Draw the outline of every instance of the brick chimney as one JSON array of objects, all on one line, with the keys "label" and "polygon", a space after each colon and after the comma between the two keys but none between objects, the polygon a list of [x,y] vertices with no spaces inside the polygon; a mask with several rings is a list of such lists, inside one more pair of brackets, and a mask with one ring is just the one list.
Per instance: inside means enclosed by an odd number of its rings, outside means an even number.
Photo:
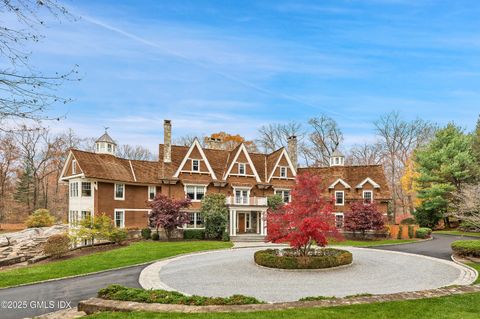
[{"label": "brick chimney", "polygon": [[295,135],[291,135],[293,136],[288,137],[288,142],[287,151],[291,161],[296,171],[298,166],[297,149],[297,138]]},{"label": "brick chimney", "polygon": [[164,120],[164,142],[163,159],[164,163],[171,163],[171,121],[169,120]]},{"label": "brick chimney", "polygon": [[222,139],[220,138],[205,137],[205,146],[206,148],[219,150],[222,149]]}]

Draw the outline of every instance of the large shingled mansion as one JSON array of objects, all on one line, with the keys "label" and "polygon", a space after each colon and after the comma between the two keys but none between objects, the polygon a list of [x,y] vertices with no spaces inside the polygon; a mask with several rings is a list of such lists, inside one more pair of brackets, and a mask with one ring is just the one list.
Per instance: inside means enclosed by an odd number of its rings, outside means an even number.
[{"label": "large shingled mansion", "polygon": [[96,213],[104,213],[112,218],[118,227],[137,228],[147,227],[150,201],[159,193],[178,199],[188,197],[193,202],[189,210],[190,221],[184,228],[203,228],[203,220],[199,212],[202,198],[209,193],[223,193],[226,197],[226,204],[229,210],[229,233],[231,237],[246,235],[266,236],[265,217],[267,210],[267,197],[278,193],[286,203],[290,200],[290,190],[294,185],[296,175],[306,171],[321,176],[326,194],[334,203],[337,227],[342,228],[344,212],[349,211],[349,202],[361,200],[376,202],[381,212],[386,213],[391,194],[381,165],[355,166],[345,166],[344,157],[340,152],[335,152],[330,160],[330,167],[318,167],[297,168],[297,143],[295,135],[289,138],[287,148],[281,148],[269,154],[249,152],[244,144],[240,144],[233,150],[220,149],[218,140],[210,139],[203,148],[197,139],[189,147],[172,145],[171,138],[172,123],[168,120],[164,121],[164,144],[159,144],[159,159],[155,161],[127,160],[116,156],[116,142],[106,133],[96,141],[95,152],[89,152],[71,149],[61,175],[61,180],[69,183],[69,223],[75,222],[86,216]]}]

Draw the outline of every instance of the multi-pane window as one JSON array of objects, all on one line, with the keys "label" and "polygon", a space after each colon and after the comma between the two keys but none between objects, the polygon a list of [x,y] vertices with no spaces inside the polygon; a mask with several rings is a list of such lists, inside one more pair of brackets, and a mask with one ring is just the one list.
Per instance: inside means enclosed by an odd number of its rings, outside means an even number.
[{"label": "multi-pane window", "polygon": [[123,228],[125,224],[125,212],[122,210],[115,210],[114,218],[115,222],[115,226],[121,228]]},{"label": "multi-pane window", "polygon": [[200,170],[200,161],[195,159],[193,160],[192,161],[192,171],[195,172],[199,172]]},{"label": "multi-pane window", "polygon": [[364,203],[368,204],[372,203],[373,197],[373,192],[371,191],[363,191],[363,193]]},{"label": "multi-pane window", "polygon": [[157,187],[155,186],[148,186],[148,200],[154,200],[156,195],[157,195]]},{"label": "multi-pane window", "polygon": [[72,175],[75,175],[77,172],[77,162],[76,160],[72,160]]},{"label": "multi-pane window", "polygon": [[78,197],[79,193],[78,182],[71,182],[70,185],[70,197]]},{"label": "multi-pane window", "polygon": [[336,228],[343,228],[344,222],[344,217],[343,213],[336,213],[335,216],[335,220]]},{"label": "multi-pane window", "polygon": [[203,219],[200,212],[191,212],[187,214],[189,215],[189,220],[188,223],[184,226],[187,228],[202,228],[204,227],[203,223]]},{"label": "multi-pane window", "polygon": [[280,167],[280,177],[287,177],[287,167]]},{"label": "multi-pane window", "polygon": [[91,215],[90,211],[81,211],[81,218],[82,220],[87,218],[91,216]]},{"label": "multi-pane window", "polygon": [[78,211],[72,210],[70,210],[69,213],[69,220],[68,220],[70,225],[73,226],[77,225],[78,221]]},{"label": "multi-pane window", "polygon": [[344,192],[342,191],[336,191],[335,194],[335,205],[344,205]]},{"label": "multi-pane window", "polygon": [[238,204],[248,204],[249,202],[249,190],[245,189],[236,189],[235,192],[235,203]]},{"label": "multi-pane window", "polygon": [[91,195],[92,190],[91,189],[91,182],[83,182],[81,183],[82,187],[82,197],[90,197]]},{"label": "multi-pane window", "polygon": [[239,175],[245,175],[246,173],[246,167],[245,163],[238,163],[238,169]]},{"label": "multi-pane window", "polygon": [[199,201],[203,199],[205,192],[205,186],[201,185],[187,185],[185,188],[186,193],[187,197],[188,198],[194,201]]},{"label": "multi-pane window", "polygon": [[115,199],[118,199],[123,200],[125,197],[125,185],[123,184],[115,184]]},{"label": "multi-pane window", "polygon": [[290,190],[275,190],[275,194],[280,196],[285,204],[291,201],[290,192]]}]

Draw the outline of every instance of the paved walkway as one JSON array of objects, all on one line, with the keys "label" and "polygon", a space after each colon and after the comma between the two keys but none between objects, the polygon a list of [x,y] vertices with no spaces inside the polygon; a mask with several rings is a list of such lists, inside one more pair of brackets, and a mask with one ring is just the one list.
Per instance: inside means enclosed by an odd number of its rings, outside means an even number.
[{"label": "paved walkway", "polygon": [[480,238],[476,237],[455,236],[451,235],[434,234],[432,240],[416,243],[397,245],[388,245],[384,246],[374,247],[376,249],[394,251],[404,252],[439,258],[447,260],[451,260],[450,256],[452,255],[451,244],[453,241],[460,240],[480,240]]},{"label": "paved walkway", "polygon": [[253,260],[253,253],[260,248],[249,248],[194,254],[153,264],[145,269],[140,278],[141,285],[145,288],[173,289],[184,293],[211,296],[229,296],[235,294],[241,294],[255,297],[265,302],[277,302],[294,301],[307,296],[333,296],[340,297],[361,293],[382,294],[438,288],[444,286],[460,284],[470,284],[474,279],[474,274],[471,270],[448,261],[402,253],[360,248],[347,247],[353,254],[354,261],[351,266],[337,269],[314,271],[285,271],[258,267]]}]

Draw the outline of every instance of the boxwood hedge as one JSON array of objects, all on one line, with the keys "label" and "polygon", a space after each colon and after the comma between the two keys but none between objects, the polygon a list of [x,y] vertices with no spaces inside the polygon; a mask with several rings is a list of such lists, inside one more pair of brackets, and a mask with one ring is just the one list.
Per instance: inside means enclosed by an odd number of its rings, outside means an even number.
[{"label": "boxwood hedge", "polygon": [[339,249],[328,248],[322,249],[315,255],[311,256],[297,256],[286,254],[281,255],[279,250],[273,249],[262,250],[255,252],[254,257],[255,262],[259,265],[272,268],[287,269],[318,269],[335,267],[352,263],[352,254],[348,251]]},{"label": "boxwood hedge", "polygon": [[480,257],[480,240],[461,240],[459,241],[454,241],[451,245],[453,251],[457,254],[463,256],[467,256]]},{"label": "boxwood hedge", "polygon": [[186,239],[192,239],[201,240],[205,239],[205,230],[201,229],[185,229],[183,232],[183,238]]},{"label": "boxwood hedge", "polygon": [[422,228],[417,229],[416,233],[416,237],[422,239],[429,238],[432,232],[432,230],[431,229],[426,227],[422,227]]}]

